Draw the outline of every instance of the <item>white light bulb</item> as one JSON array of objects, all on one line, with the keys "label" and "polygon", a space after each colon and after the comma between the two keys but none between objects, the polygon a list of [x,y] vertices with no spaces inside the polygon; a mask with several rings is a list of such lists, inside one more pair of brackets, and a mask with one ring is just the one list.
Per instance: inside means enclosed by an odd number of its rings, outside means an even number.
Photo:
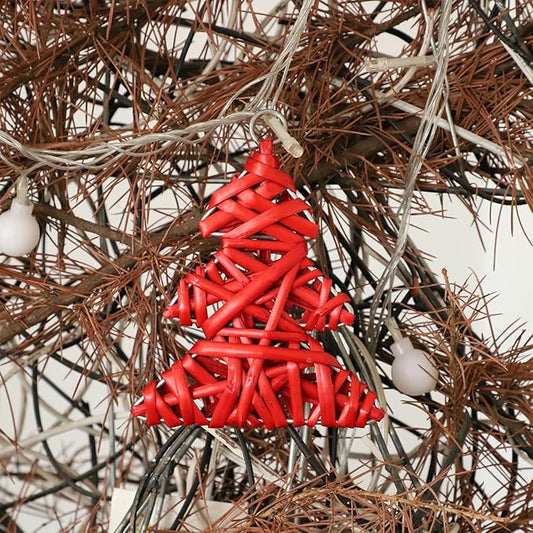
[{"label": "white light bulb", "polygon": [[15,257],[24,255],[32,251],[38,244],[40,237],[40,229],[36,219],[32,214],[34,204],[21,202],[18,198],[14,198],[10,210],[0,214],[0,252]]},{"label": "white light bulb", "polygon": [[426,352],[414,348],[411,342],[408,338],[404,338],[392,344],[391,348],[394,358],[392,366],[392,380],[396,388],[403,393],[413,396],[424,394],[434,389],[436,385],[438,377],[438,371],[430,357]]}]

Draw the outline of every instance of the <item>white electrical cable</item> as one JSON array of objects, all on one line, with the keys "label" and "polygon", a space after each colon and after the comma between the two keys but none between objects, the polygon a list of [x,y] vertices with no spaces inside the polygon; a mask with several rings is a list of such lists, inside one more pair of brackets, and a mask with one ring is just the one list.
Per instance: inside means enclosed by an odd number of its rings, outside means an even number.
[{"label": "white electrical cable", "polygon": [[[446,74],[450,55],[448,37],[447,37],[451,14],[452,0],[444,0],[441,5],[441,9],[438,32],[438,46],[434,53],[436,65],[435,74],[419,128],[416,134],[407,168],[406,182],[404,192],[397,216],[399,220],[397,241],[389,262],[377,284],[369,313],[369,338],[372,347],[374,347],[386,307],[381,299],[388,287],[393,281],[397,269],[407,245],[413,195],[416,181],[424,160],[428,152],[437,129],[437,121],[442,112],[447,96]],[[378,310],[381,306],[381,311],[378,317]]]},{"label": "white electrical cable", "polygon": [[[227,38],[220,43],[215,44],[210,42],[210,46],[213,52],[213,56],[212,57],[202,71],[202,77],[213,71],[217,67],[226,50],[226,49],[230,42]],[[235,30],[238,19],[238,9],[240,2],[237,0],[233,0],[231,3],[230,13],[227,21],[225,24],[226,28],[230,30]]]},{"label": "white electrical cable", "polygon": [[[425,8],[425,3],[422,3],[423,11],[426,22],[426,29],[421,46],[416,56],[409,58],[399,58],[406,61],[405,65],[412,65],[398,82],[386,92],[374,90],[375,101],[381,104],[386,102],[404,112],[411,114],[423,114],[425,110],[402,100],[395,99],[409,81],[420,66],[427,66],[426,63],[435,64],[435,58],[431,55],[431,62],[426,54],[430,44],[433,40],[433,33],[435,14]],[[478,145],[486,150],[503,159],[510,168],[523,168],[524,162],[513,156],[510,150],[456,125],[451,125],[449,120],[438,118],[437,125],[441,128],[468,141]],[[533,84],[533,71],[522,58],[506,45],[502,43],[531,83]],[[381,58],[366,61],[367,70],[382,70],[381,68],[375,69],[370,68],[375,62],[379,62]],[[384,68],[394,64],[394,58],[383,57]],[[361,113],[367,113],[373,110],[373,104],[367,104],[361,108]]]},{"label": "white electrical cable", "polygon": [[207,471],[207,477],[205,481],[205,496],[206,500],[212,500],[214,491],[216,472],[216,467],[220,445],[219,441],[215,439],[212,445],[212,451]]},{"label": "white electrical cable", "polygon": [[[292,29],[286,40],[282,50],[270,68],[269,72],[253,80],[235,93],[225,105],[219,115],[223,116],[236,99],[259,83],[263,82],[262,86],[250,102],[243,109],[256,111],[261,108],[267,106],[272,107],[276,104],[285,81],[294,55],[300,43],[301,36],[307,25],[307,21],[310,10],[314,4],[314,0],[304,0],[297,18],[293,25]],[[277,86],[276,93],[272,97],[272,93]],[[281,74],[281,79],[277,79],[279,74]]]},{"label": "white electrical cable", "polygon": [[[524,161],[513,155],[510,149],[501,146],[491,141],[473,133],[459,126],[453,125],[458,136],[483,148],[489,152],[503,159],[510,169],[521,169],[524,165]],[[393,100],[390,105],[402,111],[410,114],[423,116],[426,110],[402,100]],[[450,127],[447,121],[442,118],[437,118],[436,123],[437,126],[447,131],[450,131]],[[377,98],[384,93],[376,91]]]},{"label": "white electrical cable", "polygon": [[[242,452],[238,444],[229,437],[223,430],[212,428],[206,428],[206,431],[221,443],[220,453],[224,455],[230,460],[243,467],[246,467],[245,462],[242,456]],[[254,468],[257,472],[265,481],[279,486],[283,486],[283,479],[280,479],[279,474],[269,467],[253,456],[251,458]]]},{"label": "white electrical cable", "polygon": [[[257,110],[269,103],[271,107],[276,104],[289,70],[292,59],[299,45],[302,34],[306,27],[309,13],[315,0],[305,0],[294,24],[286,40],[285,45],[272,65],[268,73],[254,80],[232,96],[216,119],[192,124],[186,128],[159,132],[152,132],[121,140],[101,138],[85,148],[78,150],[57,150],[41,149],[23,145],[6,132],[0,131],[0,142],[18,152],[35,163],[27,172],[33,171],[43,166],[47,166],[60,170],[84,169],[96,171],[104,169],[124,155],[132,157],[143,157],[159,153],[175,143],[197,144],[204,140],[204,135],[208,135],[220,126],[234,124],[249,120]],[[225,115],[232,104],[241,94],[260,82],[264,82],[256,95],[246,104],[243,111]],[[204,72],[215,66],[224,50],[214,56],[207,66]],[[151,144],[160,146],[149,151],[141,149]],[[14,167],[1,153],[0,156],[9,166]],[[230,23],[235,17],[235,8],[230,14]],[[271,95],[276,88],[276,94]]]},{"label": "white electrical cable", "polygon": [[[425,31],[421,45],[417,55],[411,58],[402,58],[400,59],[410,60],[411,65],[402,78],[385,93],[376,94],[376,100],[380,105],[395,98],[412,78],[420,66],[425,66],[429,61],[432,66],[436,60],[431,55],[431,61],[426,54],[429,48],[434,28],[434,15],[427,18]],[[361,113],[367,113],[375,107],[371,104],[368,104],[362,108]],[[383,58],[388,65],[393,64],[394,59],[387,58]],[[380,61],[380,57],[376,60],[370,60],[366,64],[368,70],[372,61]]]},{"label": "white electrical cable", "polygon": [[501,43],[506,50],[529,81],[532,86],[533,84],[533,70],[527,62],[523,58],[504,42],[502,40]]},{"label": "white electrical cable", "polygon": [[[2,375],[2,384],[5,386],[10,379],[22,373],[42,356],[48,355],[53,350],[53,346],[44,346],[26,356],[21,354],[18,356],[17,363],[12,369],[6,371],[3,367],[2,371],[6,373]],[[65,346],[71,341],[76,338],[81,334],[81,329],[77,327],[57,340],[57,345]]]},{"label": "white electrical cable", "polygon": [[[179,142],[194,144],[202,142],[203,138],[197,134],[213,132],[219,126],[232,124],[248,120],[253,116],[253,112],[237,112],[224,117],[202,122],[197,122],[183,129],[149,133],[119,141],[112,139],[107,141],[103,139],[80,150],[53,150],[33,148],[22,144],[5,132],[0,131],[0,142],[19,152],[23,156],[37,163],[33,168],[45,165],[61,170],[70,170],[76,168],[99,170],[108,167],[110,163],[125,155],[135,157],[143,157],[156,154],[166,149],[169,145]],[[149,144],[159,144],[159,147],[149,151],[137,151]]]},{"label": "white electrical cable", "polygon": [[[378,371],[375,359],[361,340],[348,329],[343,327],[340,332],[352,352],[359,354],[363,360],[365,364],[363,376],[368,385],[376,394],[380,406],[385,409],[387,405],[386,397],[382,381]],[[384,465],[382,455],[370,439],[366,438],[365,442],[367,450],[382,463],[373,470],[369,486],[369,490],[373,490],[377,487]],[[390,424],[390,420],[387,411],[385,411],[385,416],[378,430],[381,433],[385,446],[388,441]],[[350,441],[343,455],[339,454],[339,464],[346,468],[348,464],[348,459],[356,436],[353,432]],[[342,344],[338,344],[340,350],[346,358],[347,354]]]},{"label": "white electrical cable", "polygon": [[[35,444],[48,439],[53,436],[64,433],[73,429],[82,428],[94,424],[100,424],[104,422],[107,416],[105,413],[100,415],[96,415],[68,422],[54,427],[48,430],[36,434],[22,441],[19,441],[16,446],[8,446],[0,450],[0,459],[4,459],[11,456],[16,455],[21,451],[23,451],[29,448]],[[129,411],[115,413],[115,418],[121,418],[128,419],[130,416]]]},{"label": "white electrical cable", "polygon": [[[306,25],[309,12],[313,4],[313,0],[305,0],[284,48],[268,73],[253,81],[231,98],[218,118],[193,124],[185,128],[158,132],[145,133],[127,139],[128,132],[124,131],[125,140],[99,138],[82,150],[51,150],[35,148],[24,145],[5,132],[0,132],[0,142],[15,150],[25,157],[36,163],[25,172],[31,172],[44,166],[62,170],[84,169],[97,171],[105,168],[123,156],[142,157],[159,153],[175,143],[197,144],[219,127],[243,122],[248,120],[254,115],[255,111],[265,105],[274,87],[278,87],[276,93],[270,100],[271,106],[277,102],[284,83],[277,82],[278,73],[283,72],[281,82],[286,78],[294,54]],[[513,156],[510,150],[460,127],[455,126],[457,135],[504,159],[510,168],[521,168],[525,164],[518,158]],[[263,85],[257,94],[245,107],[243,111],[223,116],[233,101],[244,92],[263,80]],[[392,100],[390,104],[400,110],[412,114],[424,113],[424,109],[400,100]],[[450,127],[446,120],[438,118],[436,124],[449,132]],[[0,153],[0,158],[19,173],[18,168]],[[149,151],[142,150],[146,145],[161,143],[159,147]],[[376,98],[388,100],[388,93],[375,92]],[[395,86],[394,92],[398,92],[400,86]],[[408,70],[406,77],[411,74]],[[529,78],[530,68],[527,73]]]}]

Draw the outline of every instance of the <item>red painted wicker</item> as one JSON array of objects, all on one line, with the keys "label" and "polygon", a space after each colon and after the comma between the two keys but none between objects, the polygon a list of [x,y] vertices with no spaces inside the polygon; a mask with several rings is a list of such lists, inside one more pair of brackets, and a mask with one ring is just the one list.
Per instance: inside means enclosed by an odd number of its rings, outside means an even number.
[{"label": "red painted wicker", "polygon": [[330,427],[362,427],[370,420],[380,420],[385,413],[374,405],[376,395],[351,372],[342,368],[336,358],[324,351],[323,346],[306,332],[314,330],[336,329],[340,323],[350,325],[355,318],[344,305],[350,300],[346,294],[331,294],[332,282],[308,260],[306,239],[316,237],[318,226],[304,215],[312,207],[293,195],[295,188],[290,176],[278,169],[279,161],[272,153],[272,141],[261,141],[259,151],[247,160],[244,173],[213,194],[210,205],[214,211],[198,224],[202,235],[207,237],[216,232],[222,233],[221,249],[205,267],[199,267],[179,282],[177,302],[164,311],[165,318],[177,318],[183,326],[195,324],[203,330],[206,339],[197,342],[183,359],[175,362],[158,383],[154,381],[144,388],[142,401],[131,408],[134,416],[144,416],[149,426],[165,422],[169,426],[198,424],[213,427],[225,426],[274,428],[292,424],[296,426],[321,424]]}]

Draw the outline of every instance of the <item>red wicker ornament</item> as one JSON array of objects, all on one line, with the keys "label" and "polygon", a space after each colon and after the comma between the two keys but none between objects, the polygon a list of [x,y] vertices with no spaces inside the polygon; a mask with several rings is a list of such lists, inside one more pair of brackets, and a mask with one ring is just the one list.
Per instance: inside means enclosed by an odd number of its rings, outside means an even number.
[{"label": "red wicker ornament", "polygon": [[144,388],[142,400],[132,408],[133,416],[145,416],[148,426],[165,422],[168,426],[193,425],[252,427],[313,426],[319,422],[327,427],[362,427],[370,420],[380,420],[385,413],[374,405],[376,395],[351,372],[342,368],[336,358],[324,351],[323,346],[306,332],[314,330],[336,329],[340,323],[351,325],[355,317],[344,306],[350,299],[344,294],[331,295],[332,282],[307,257],[306,238],[315,238],[319,227],[303,214],[312,208],[290,194],[296,189],[290,176],[278,169],[279,161],[272,153],[272,140],[260,142],[260,150],[247,160],[244,173],[214,193],[210,205],[214,211],[198,224],[204,238],[216,232],[222,233],[222,248],[205,267],[199,267],[179,282],[176,303],[165,310],[165,318],[178,318],[183,326],[195,324],[203,330],[206,340],[198,341],[183,359],[175,362],[159,382],[153,381]]}]

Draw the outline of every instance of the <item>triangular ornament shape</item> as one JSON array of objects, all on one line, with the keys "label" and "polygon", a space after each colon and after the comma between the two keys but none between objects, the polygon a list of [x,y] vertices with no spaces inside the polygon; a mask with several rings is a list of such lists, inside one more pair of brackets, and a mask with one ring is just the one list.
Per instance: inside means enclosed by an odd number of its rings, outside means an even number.
[{"label": "triangular ornament shape", "polygon": [[203,331],[206,339],[196,342],[183,359],[176,361],[160,378],[144,387],[141,400],[132,407],[132,415],[146,418],[148,426],[163,423],[171,427],[196,424],[212,427],[234,426],[267,428],[321,424],[328,427],[363,427],[370,420],[379,421],[385,413],[374,405],[376,397],[354,373],[342,368],[336,358],[324,351],[323,346],[308,333],[314,330],[337,329],[339,324],[352,325],[355,316],[344,305],[350,301],[345,293],[332,294],[332,280],[319,270],[307,256],[307,240],[316,238],[319,226],[306,216],[313,209],[296,195],[292,177],[279,169],[279,160],[272,154],[272,140],[260,141],[259,150],[246,160],[245,172],[212,194],[209,214],[198,224],[203,237],[221,233],[221,248],[204,267],[198,267],[179,282],[175,303],[165,309],[164,317],[178,319],[183,326],[198,325]]}]

